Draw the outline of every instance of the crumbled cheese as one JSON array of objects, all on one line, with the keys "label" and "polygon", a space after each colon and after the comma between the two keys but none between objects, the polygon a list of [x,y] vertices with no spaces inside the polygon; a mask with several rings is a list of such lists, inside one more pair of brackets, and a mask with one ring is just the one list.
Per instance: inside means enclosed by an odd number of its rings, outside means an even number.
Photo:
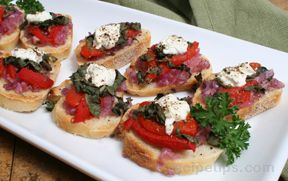
[{"label": "crumbled cheese", "polygon": [[246,84],[246,80],[247,76],[250,76],[256,73],[250,65],[246,62],[247,63],[243,63],[238,66],[234,67],[230,67],[224,68],[221,72],[216,75],[218,79],[223,86],[234,87],[240,87]]},{"label": "crumbled cheese", "polygon": [[170,135],[172,133],[174,126],[173,128],[173,123],[178,121],[185,120],[187,115],[190,111],[190,107],[188,103],[185,101],[181,101],[177,99],[177,97],[172,94],[168,94],[168,95],[162,97],[158,100],[155,102],[157,103],[161,106],[164,111],[165,117],[166,115],[165,126],[165,130],[166,134]]},{"label": "crumbled cheese", "polygon": [[175,35],[172,35],[170,36],[164,40],[160,42],[158,46],[163,46],[163,53],[166,54],[182,54],[186,52],[188,47],[188,42],[184,39]]},{"label": "crumbled cheese", "polygon": [[105,85],[112,86],[114,83],[116,76],[116,71],[113,69],[108,69],[103,66],[102,66],[95,64],[90,64],[87,68],[85,78],[88,81],[92,81],[90,82],[96,86],[97,87],[101,87],[99,86]]},{"label": "crumbled cheese", "polygon": [[16,48],[11,52],[12,56],[25,60],[26,59],[27,59],[31,60],[35,62],[39,63],[41,62],[43,58],[42,58],[45,53],[42,51],[36,48],[34,49],[30,48],[26,49],[20,48]]},{"label": "crumbled cheese", "polygon": [[105,25],[101,26],[95,30],[94,45],[97,49],[104,47],[105,49],[109,49],[113,48],[116,44],[120,37],[120,24],[107,24],[109,25]]},{"label": "crumbled cheese", "polygon": [[52,17],[50,13],[46,11],[42,11],[44,12],[38,12],[35,14],[27,14],[26,18],[28,22],[42,22],[47,20],[52,19]]}]

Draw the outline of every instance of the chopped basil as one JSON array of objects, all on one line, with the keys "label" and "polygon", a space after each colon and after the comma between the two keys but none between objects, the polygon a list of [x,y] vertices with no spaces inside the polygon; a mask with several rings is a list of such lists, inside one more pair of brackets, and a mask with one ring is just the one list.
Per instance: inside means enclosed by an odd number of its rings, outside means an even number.
[{"label": "chopped basil", "polygon": [[165,125],[165,122],[166,118],[164,113],[160,105],[154,102],[151,103],[151,104],[141,107],[138,109],[133,111],[133,115],[136,117],[138,117],[140,115],[144,116],[145,119],[152,119],[159,123],[163,125]]},{"label": "chopped basil", "polygon": [[145,62],[149,60],[150,60],[150,59],[149,55],[145,54],[141,55],[139,58],[140,60]]},{"label": "chopped basil", "polygon": [[161,45],[156,46],[155,51],[157,59],[162,59],[167,55],[165,54],[164,54],[163,50],[165,47],[164,46],[160,44]]},{"label": "chopped basil", "polygon": [[195,92],[197,92],[195,91],[199,88],[197,87],[201,87],[199,86],[201,85],[203,80],[202,75],[200,72],[199,74],[198,74],[194,76],[197,82],[197,83],[192,86],[192,91]]},{"label": "chopped basil", "polygon": [[124,114],[128,109],[132,101],[132,100],[130,97],[126,99],[126,102],[124,102],[122,98],[118,98],[117,97],[118,101],[113,108],[112,111],[115,115],[119,116]]},{"label": "chopped basil", "polygon": [[91,95],[86,94],[85,97],[87,103],[90,111],[94,116],[99,116],[100,112],[100,105],[99,94],[95,93],[97,94]]},{"label": "chopped basil", "polygon": [[196,144],[199,142],[197,138],[190,135],[184,134],[183,135],[178,127],[176,130],[176,135],[178,138],[182,138],[183,140],[183,138],[188,140],[190,142]]},{"label": "chopped basil", "polygon": [[90,48],[92,48],[94,43],[94,38],[95,34],[94,33],[89,35],[85,38],[86,42],[86,46]]},{"label": "chopped basil", "polygon": [[141,84],[145,82],[145,74],[143,72],[139,71],[136,73],[138,84]]},{"label": "chopped basil", "polygon": [[252,91],[257,93],[261,93],[264,94],[266,90],[262,87],[259,85],[253,85],[255,86],[251,86],[245,87],[245,90]]},{"label": "chopped basil", "polygon": [[12,56],[7,56],[9,57],[4,58],[4,65],[6,65],[11,64],[20,69],[26,67],[30,69],[38,72],[47,71],[51,71],[52,69],[52,68],[49,62],[51,61],[55,61],[55,57],[49,56],[51,55],[44,54],[43,57],[42,61],[39,63],[36,62],[28,59],[23,59]]},{"label": "chopped basil", "polygon": [[58,16],[56,14],[52,13],[49,13],[52,15],[52,19],[49,19],[42,22],[31,22],[32,25],[37,26],[41,29],[45,31],[47,31],[50,26],[55,25],[67,25],[69,22],[70,21],[68,17],[62,15]]},{"label": "chopped basil", "polygon": [[250,76],[246,76],[248,77],[245,79],[250,80],[251,80],[255,78],[264,72],[268,71],[269,70],[265,67],[262,66],[260,67],[256,70],[256,73]]},{"label": "chopped basil", "polygon": [[157,97],[156,95],[155,100],[158,100],[166,94],[159,93],[161,94],[157,94]]},{"label": "chopped basil", "polygon": [[47,100],[47,102],[46,100],[44,104],[47,106],[45,107],[47,111],[51,112],[54,108],[55,107],[55,103],[51,100]]},{"label": "chopped basil", "polygon": [[127,30],[132,29],[137,31],[141,30],[141,25],[140,23],[136,23],[124,22],[125,23],[120,23],[120,36],[117,42],[116,41],[116,45],[122,47],[126,45],[127,43],[128,38],[127,38],[126,34]]},{"label": "chopped basil", "polygon": [[154,74],[159,75],[161,72],[161,68],[159,67],[151,67],[153,68],[149,68],[147,72],[147,73],[152,74]]}]

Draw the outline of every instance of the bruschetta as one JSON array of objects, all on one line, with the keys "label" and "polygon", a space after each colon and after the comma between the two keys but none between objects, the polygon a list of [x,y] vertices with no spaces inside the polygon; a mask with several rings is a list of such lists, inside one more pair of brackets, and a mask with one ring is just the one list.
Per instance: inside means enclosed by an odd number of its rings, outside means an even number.
[{"label": "bruschetta", "polygon": [[110,136],[118,125],[123,114],[127,109],[129,105],[129,102],[124,102],[122,98],[125,87],[123,87],[125,78],[115,69],[109,69],[94,63],[84,64],[78,68],[76,72],[72,74],[71,79],[63,82],[60,86],[52,89],[49,96],[51,98],[56,97],[55,102],[57,102],[54,107],[52,112],[52,116],[55,122],[58,126],[67,132],[85,137],[94,138],[98,138]]},{"label": "bruschetta", "polygon": [[22,45],[26,48],[30,48],[37,47],[42,50],[54,56],[59,60],[62,60],[68,57],[72,46],[73,30],[72,18],[68,15],[63,14],[44,11],[44,7],[42,9],[36,12],[29,14],[29,12],[26,13],[26,26],[22,29],[20,34],[20,38]]},{"label": "bruschetta", "polygon": [[202,104],[207,96],[212,96],[220,92],[224,92],[228,93],[233,100],[231,105],[235,105],[239,107],[238,115],[243,119],[247,119],[251,117],[267,110],[277,105],[281,99],[282,91],[284,84],[280,81],[274,78],[274,72],[271,68],[270,70],[260,64],[261,63],[251,62],[252,63],[245,62],[237,66],[224,68],[221,72],[215,74],[210,76],[208,80],[204,80],[201,85],[197,90],[193,98],[193,102],[194,104],[198,103]]},{"label": "bruschetta", "polygon": [[201,55],[199,51],[199,43],[195,42],[191,43],[175,35],[171,35],[161,42],[152,46],[149,50],[131,63],[125,74],[128,93],[132,95],[145,96],[152,96],[161,93],[165,93],[188,90],[195,84],[197,83],[196,77],[200,75],[204,79],[208,77],[211,73],[211,66],[207,58]]},{"label": "bruschetta", "polygon": [[24,18],[25,16],[24,11],[20,10],[16,5],[11,4],[5,5],[1,5],[0,3],[0,50],[11,50],[15,48],[18,42],[20,33],[20,25],[24,22]]},{"label": "bruschetta", "polygon": [[60,64],[58,60],[54,57],[38,49],[22,49],[18,48],[8,52],[1,52],[0,65],[0,106],[7,109],[18,112],[30,112],[34,111],[39,107],[40,107],[45,100],[48,93],[51,87],[52,87],[60,69]]},{"label": "bruschetta", "polygon": [[82,64],[88,62],[94,62],[105,67],[117,69],[129,63],[145,52],[150,45],[151,37],[150,32],[141,28],[141,23],[123,22],[121,23],[115,23],[111,24],[103,25],[97,28],[93,34],[89,34],[86,38],[80,41],[79,44],[75,50],[76,55],[78,64]]},{"label": "bruschetta", "polygon": [[[248,123],[241,121],[232,108],[227,111],[227,107],[223,106],[230,101],[226,94],[219,94],[218,97],[212,97],[213,108],[218,108],[218,112],[207,111],[200,105],[191,108],[186,100],[180,100],[171,93],[153,101],[148,101],[132,106],[125,114],[119,126],[120,132],[120,137],[123,142],[123,155],[141,166],[170,176],[175,174],[180,175],[192,174],[211,166],[224,151],[228,159],[226,163],[232,164],[235,158],[239,157],[241,151],[247,149],[250,135],[248,129],[250,127]],[[233,116],[232,124],[226,121],[225,116]],[[204,113],[207,117],[203,116]]]}]

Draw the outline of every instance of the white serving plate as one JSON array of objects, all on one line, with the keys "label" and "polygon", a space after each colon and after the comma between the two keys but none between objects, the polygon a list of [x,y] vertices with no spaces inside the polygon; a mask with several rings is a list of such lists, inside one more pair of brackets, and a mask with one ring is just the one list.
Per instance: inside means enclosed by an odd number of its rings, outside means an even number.
[{"label": "white serving plate", "polygon": [[[122,157],[121,150],[121,143],[115,139],[107,138],[96,140],[79,137],[65,132],[58,128],[53,122],[49,113],[42,108],[33,113],[15,113],[0,108],[0,126],[5,129],[55,157],[89,175],[94,178],[99,178],[105,180],[205,180],[223,181],[238,180],[259,180],[266,181],[277,180],[287,159],[288,153],[288,123],[288,113],[287,109],[288,105],[288,93],[287,88],[284,88],[282,100],[279,106],[249,120],[252,127],[250,130],[251,134],[250,146],[233,165],[226,167],[221,159],[217,161],[215,165],[205,170],[194,175],[167,177],[140,167],[131,161]],[[96,27],[106,23],[129,21],[137,21],[141,22],[143,27],[150,30],[152,34],[152,43],[157,42],[169,35],[174,34],[180,35],[191,41],[196,40],[200,42],[201,52],[209,58],[215,71],[218,71],[225,66],[237,64],[244,61],[254,60],[258,60],[265,66],[273,68],[278,78],[288,85],[288,54],[258,45],[210,31],[149,14],[126,8],[93,0],[67,0],[55,1],[41,0],[48,11],[60,12],[72,15],[74,27],[74,34],[73,49],[75,48],[79,40],[85,37],[89,31],[93,32]],[[72,50],[70,57],[63,62],[60,75],[57,80],[56,85],[69,77],[77,68],[75,56]],[[142,101],[144,98],[134,98],[134,103]],[[186,93],[176,93],[180,97],[188,94]],[[125,69],[119,70],[123,73]],[[154,99],[150,97],[148,99]]]}]

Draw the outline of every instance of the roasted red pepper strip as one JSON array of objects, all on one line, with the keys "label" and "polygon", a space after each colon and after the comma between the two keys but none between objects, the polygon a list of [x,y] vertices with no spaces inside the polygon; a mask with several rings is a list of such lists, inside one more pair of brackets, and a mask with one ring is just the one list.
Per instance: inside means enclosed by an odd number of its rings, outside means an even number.
[{"label": "roasted red pepper strip", "polygon": [[35,26],[30,26],[27,28],[27,32],[31,34],[39,39],[40,43],[45,44],[49,43],[49,40],[44,33],[39,27]]},{"label": "roasted red pepper strip", "polygon": [[56,45],[58,44],[56,39],[59,32],[61,32],[63,30],[64,26],[59,26],[59,25],[57,26],[51,26],[49,29],[49,33],[48,37],[49,41],[52,45]]},{"label": "roasted red pepper strip", "polygon": [[253,62],[248,64],[253,68],[254,72],[255,71],[260,67],[262,66],[260,65],[262,64]]},{"label": "roasted red pepper strip", "polygon": [[172,56],[171,61],[174,65],[180,65],[184,63],[186,61],[192,58],[197,52],[196,50],[198,49],[199,43],[197,42],[193,42],[191,46],[190,44],[187,49],[187,52],[183,54],[177,55]]},{"label": "roasted red pepper strip", "polygon": [[33,88],[46,89],[51,88],[54,83],[55,82],[48,77],[40,73],[36,72],[33,71],[27,68],[22,68],[18,73],[18,75],[19,79],[20,79],[31,85]]},{"label": "roasted red pepper strip", "polygon": [[8,75],[11,79],[16,79],[17,75],[16,71],[16,67],[11,64],[9,64],[8,66],[7,64],[6,71]]},{"label": "roasted red pepper strip", "polygon": [[233,103],[232,101],[231,106],[236,105],[240,106],[238,105],[244,104],[251,101],[253,94],[253,92],[245,89],[246,87],[256,85],[257,83],[257,81],[253,80],[248,82],[243,86],[241,87],[237,87],[225,88],[221,89],[220,92],[224,92],[228,93],[231,99],[233,99]]},{"label": "roasted red pepper strip", "polygon": [[1,57],[0,59],[0,79],[3,75],[5,70],[5,67],[3,63],[3,59]]},{"label": "roasted red pepper strip", "polygon": [[137,120],[138,120],[141,126],[148,131],[155,134],[160,135],[166,135],[165,131],[165,127],[154,121],[146,119],[142,116],[139,116]]},{"label": "roasted red pepper strip", "polygon": [[86,120],[87,120],[93,117],[93,116],[90,111],[85,99],[85,97],[83,97],[80,102],[77,108],[74,118],[73,117],[72,122],[76,123],[83,122]]},{"label": "roasted red pepper strip", "polygon": [[129,28],[126,32],[126,36],[129,38],[133,38],[137,36],[137,35],[141,33],[141,31],[130,29]]},{"label": "roasted red pepper strip", "polygon": [[191,117],[191,113],[190,115],[189,113],[186,119],[186,121],[179,121],[175,123],[174,122],[174,126],[173,133],[172,134],[176,135],[176,130],[179,129],[181,134],[184,134],[192,136],[196,136],[196,135],[198,131],[198,125],[196,121]]},{"label": "roasted red pepper strip", "polygon": [[0,24],[3,20],[3,16],[5,11],[5,8],[2,6],[0,6]]},{"label": "roasted red pepper strip", "polygon": [[163,136],[148,132],[147,130],[142,127],[138,121],[135,121],[132,125],[132,127],[131,127],[135,134],[136,134],[146,142],[155,146],[157,146],[163,148],[169,148],[173,150],[187,150],[187,149],[195,151],[196,145],[192,143],[187,140],[181,139],[174,136],[170,136],[166,135]]},{"label": "roasted red pepper strip", "polygon": [[90,48],[85,45],[81,48],[81,53],[80,51],[81,56],[82,56],[87,59],[94,58],[99,58],[104,56],[105,54],[105,52],[101,50]]},{"label": "roasted red pepper strip", "polygon": [[130,118],[124,122],[123,125],[124,129],[129,130],[134,122],[136,121],[131,118]]},{"label": "roasted red pepper strip", "polygon": [[77,107],[80,103],[81,100],[84,96],[84,94],[82,93],[77,92],[77,91],[74,86],[67,92],[67,94],[65,100],[65,101],[69,106],[73,107]]}]

